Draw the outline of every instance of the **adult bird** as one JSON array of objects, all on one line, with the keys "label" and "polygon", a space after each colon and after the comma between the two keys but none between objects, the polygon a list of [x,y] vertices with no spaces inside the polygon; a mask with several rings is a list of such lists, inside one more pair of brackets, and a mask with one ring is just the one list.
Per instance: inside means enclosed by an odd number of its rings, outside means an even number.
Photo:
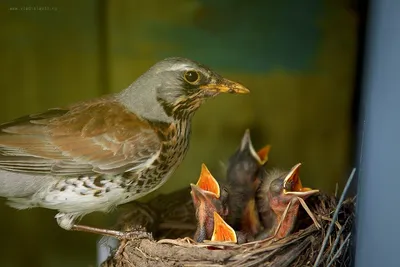
[{"label": "adult bird", "polygon": [[185,58],[168,58],[157,63],[124,90],[119,93],[71,105],[65,108],[54,108],[41,113],[29,115],[0,125],[0,196],[8,198],[10,206],[19,209],[41,207],[60,211],[56,216],[59,226],[67,230],[77,230],[119,236],[123,233],[75,224],[76,220],[86,214],[96,211],[106,212],[116,206],[139,198],[155,190],[165,183],[183,159],[188,149],[192,116],[205,100],[223,92],[236,93],[249,93],[248,89],[240,84],[224,78],[203,65]]}]

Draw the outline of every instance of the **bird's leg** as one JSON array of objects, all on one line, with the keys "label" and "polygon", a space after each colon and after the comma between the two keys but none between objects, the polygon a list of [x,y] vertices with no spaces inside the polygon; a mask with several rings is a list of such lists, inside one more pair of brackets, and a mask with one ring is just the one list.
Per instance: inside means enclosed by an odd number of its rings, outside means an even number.
[{"label": "bird's leg", "polygon": [[144,231],[121,231],[106,229],[98,228],[89,226],[81,225],[74,224],[71,229],[73,231],[79,231],[102,235],[109,236],[116,238],[120,240],[124,240],[128,239],[137,238],[139,239],[148,237],[148,233]]},{"label": "bird's leg", "polygon": [[298,197],[298,199],[300,203],[304,209],[313,221],[313,222],[317,229],[318,229],[322,228],[318,221],[317,220],[314,215],[311,211],[308,206],[302,198]]},{"label": "bird's leg", "polygon": [[121,231],[115,230],[105,229],[82,225],[74,224],[81,214],[71,213],[58,213],[55,217],[60,227],[66,230],[77,231],[87,232],[101,235],[113,237],[120,240],[139,238],[139,239],[148,236],[145,230],[125,231]]}]

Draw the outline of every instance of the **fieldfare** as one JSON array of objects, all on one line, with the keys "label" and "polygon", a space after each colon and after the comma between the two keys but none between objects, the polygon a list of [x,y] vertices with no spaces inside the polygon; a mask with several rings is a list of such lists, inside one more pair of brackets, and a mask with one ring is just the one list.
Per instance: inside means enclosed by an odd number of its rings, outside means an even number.
[{"label": "fieldfare", "polygon": [[248,89],[238,83],[226,79],[202,65],[188,59],[180,58],[168,58],[157,63],[124,90],[119,93],[71,105],[65,108],[54,108],[41,113],[29,115],[0,125],[0,196],[8,198],[10,206],[19,209],[38,207],[58,210],[56,217],[58,224],[63,228],[69,230],[80,230],[103,234],[120,236],[121,232],[115,232],[75,224],[76,220],[86,214],[96,211],[108,211],[116,206],[139,198],[160,187],[171,175],[182,161],[188,149],[192,118],[195,112],[206,99],[213,97],[222,92],[235,93],[249,93]]}]

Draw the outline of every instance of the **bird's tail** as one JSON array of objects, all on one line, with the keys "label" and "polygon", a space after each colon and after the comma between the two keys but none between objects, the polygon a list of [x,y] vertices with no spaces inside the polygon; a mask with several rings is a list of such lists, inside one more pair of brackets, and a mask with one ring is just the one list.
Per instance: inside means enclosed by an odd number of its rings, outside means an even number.
[{"label": "bird's tail", "polygon": [[25,209],[32,208],[36,206],[32,201],[32,200],[25,198],[8,198],[8,202],[7,200],[6,204],[13,208],[18,209]]}]

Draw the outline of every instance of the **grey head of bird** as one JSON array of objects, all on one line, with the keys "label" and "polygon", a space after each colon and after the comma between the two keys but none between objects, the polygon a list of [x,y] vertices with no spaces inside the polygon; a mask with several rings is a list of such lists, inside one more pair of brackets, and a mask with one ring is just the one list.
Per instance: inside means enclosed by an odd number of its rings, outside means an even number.
[{"label": "grey head of bird", "polygon": [[147,119],[168,121],[193,114],[207,98],[213,97],[222,92],[244,94],[250,91],[239,83],[231,81],[221,76],[207,67],[197,62],[184,58],[173,57],[162,60],[157,63],[141,76],[127,88],[117,95],[117,98],[131,111]]}]

